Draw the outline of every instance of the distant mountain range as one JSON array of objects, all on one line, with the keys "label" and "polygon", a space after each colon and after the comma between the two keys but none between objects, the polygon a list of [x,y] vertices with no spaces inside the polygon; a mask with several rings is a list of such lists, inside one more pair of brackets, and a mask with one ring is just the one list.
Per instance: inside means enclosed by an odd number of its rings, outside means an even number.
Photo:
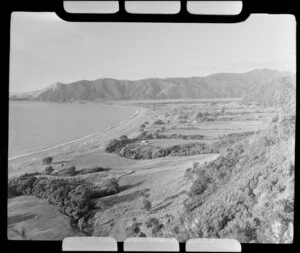
[{"label": "distant mountain range", "polygon": [[[83,101],[120,100],[134,100],[157,99],[186,99],[209,98],[235,98],[244,96],[250,92],[254,94],[259,89],[272,84],[276,83],[276,80],[287,76],[293,76],[290,72],[267,69],[257,69],[252,71],[244,73],[219,73],[213,74],[203,77],[175,78],[151,78],[133,81],[125,80],[119,80],[107,78],[103,78],[92,81],[84,80],[74,82],[66,84],[58,82],[43,89],[29,92],[11,94],[9,99],[16,100],[24,99],[30,100],[60,102]],[[268,96],[273,93],[267,92]]]}]

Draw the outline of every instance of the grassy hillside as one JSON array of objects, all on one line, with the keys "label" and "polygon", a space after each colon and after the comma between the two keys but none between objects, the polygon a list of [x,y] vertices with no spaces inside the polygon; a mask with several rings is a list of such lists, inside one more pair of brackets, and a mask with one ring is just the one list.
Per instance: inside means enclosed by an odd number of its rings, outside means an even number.
[{"label": "grassy hillside", "polygon": [[182,218],[183,227],[186,227],[185,236],[190,237],[208,237],[235,238],[241,242],[286,243],[291,243],[293,239],[294,191],[295,125],[295,114],[286,114],[274,118],[269,128],[236,144],[221,154],[219,158],[203,166],[195,166],[192,172],[194,181],[189,193],[189,197],[185,203],[186,210]]}]

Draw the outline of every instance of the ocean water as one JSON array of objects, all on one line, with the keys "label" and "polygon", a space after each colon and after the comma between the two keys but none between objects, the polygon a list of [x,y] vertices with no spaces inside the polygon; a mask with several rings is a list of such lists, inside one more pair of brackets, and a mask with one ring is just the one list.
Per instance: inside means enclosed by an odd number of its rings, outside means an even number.
[{"label": "ocean water", "polygon": [[9,104],[9,159],[25,155],[78,139],[116,125],[122,121],[128,119],[135,113],[137,109],[133,107],[124,107],[113,105],[94,104],[82,103],[52,103],[24,101],[11,101]]}]

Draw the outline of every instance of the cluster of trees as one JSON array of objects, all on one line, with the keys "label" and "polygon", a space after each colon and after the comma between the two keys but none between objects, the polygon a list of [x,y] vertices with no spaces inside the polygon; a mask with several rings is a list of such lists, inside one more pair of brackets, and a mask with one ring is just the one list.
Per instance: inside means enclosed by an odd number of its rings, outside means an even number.
[{"label": "cluster of trees", "polygon": [[124,147],[128,144],[133,142],[133,139],[125,138],[120,138],[118,139],[113,139],[106,145],[105,152],[109,153],[118,152]]},{"label": "cluster of trees", "polygon": [[[150,229],[150,233],[149,231],[145,232],[150,235],[152,237],[161,237],[163,232],[164,224],[160,222],[157,218],[153,217],[149,217],[147,221],[144,223],[147,229],[146,230]],[[145,233],[141,231],[141,226],[144,224],[141,222],[137,222],[135,217],[134,219],[133,217],[133,221],[132,225],[126,228],[127,236],[128,237],[147,237]]]},{"label": "cluster of trees", "polygon": [[145,132],[144,133],[139,135],[137,138],[138,141],[142,140],[159,139],[175,139],[192,140],[205,140],[206,138],[206,136],[198,134],[194,135],[190,135],[176,134],[170,134],[168,135],[157,132],[153,133]]},{"label": "cluster of trees", "polygon": [[192,155],[203,154],[219,152],[216,150],[212,150],[208,144],[196,142],[197,143],[193,143],[178,145],[176,145],[169,147],[164,148],[150,145],[146,146],[142,146],[138,143],[133,143],[128,145],[124,147],[120,150],[119,155],[131,159],[153,159],[161,157],[170,156],[190,156]]},{"label": "cluster of trees", "polygon": [[44,163],[42,164],[51,164],[53,160],[53,157],[47,157],[43,158],[42,162]]},{"label": "cluster of trees", "polygon": [[294,189],[294,159],[295,123],[293,115],[281,117],[278,121],[272,123],[269,129],[260,132],[251,137],[251,141],[247,139],[237,143],[222,153],[218,159],[209,163],[188,170],[187,175],[192,174],[195,180],[188,194],[189,198],[185,201],[186,209],[183,217],[189,224],[188,234],[192,237],[234,238],[244,243],[254,242],[259,243],[289,243],[293,241]]},{"label": "cluster of trees", "polygon": [[[15,196],[26,195],[32,195],[42,199],[47,199],[49,203],[58,206],[60,212],[70,217],[70,226],[78,228],[85,234],[89,234],[88,221],[90,211],[96,207],[92,199],[95,196],[99,196],[99,186],[97,187],[88,182],[80,180],[71,180],[60,178],[27,175],[25,174],[19,177],[11,178],[8,182],[8,193]],[[116,180],[111,180],[104,185],[105,189],[102,189],[102,194],[105,195],[110,195],[115,188],[118,187]],[[103,194],[104,190],[106,194]]]},{"label": "cluster of trees", "polygon": [[[130,139],[125,135],[122,136],[118,139],[113,139],[106,145],[105,152],[112,153],[114,152],[119,154],[124,152],[124,148],[130,144],[137,144],[141,141],[145,140],[158,139],[173,139],[194,140],[204,140],[206,137],[203,135],[191,135],[173,134],[169,135],[161,134],[157,132],[153,133],[150,133],[146,131],[144,131],[135,138]],[[120,151],[123,150],[122,152]]]},{"label": "cluster of trees", "polygon": [[163,120],[159,119],[155,121],[154,124],[164,124]]},{"label": "cluster of trees", "polygon": [[52,166],[48,166],[42,171],[44,172],[37,172],[29,174],[25,174],[22,176],[26,176],[43,175],[62,176],[68,177],[71,176],[83,175],[88,174],[100,172],[109,170],[109,168],[98,167],[84,168],[80,170],[76,170],[76,167],[74,166],[70,166],[70,167],[58,170],[55,170]]},{"label": "cluster of trees", "polygon": [[199,123],[207,121],[214,121],[218,116],[223,114],[225,113],[225,109],[223,110],[222,108],[221,112],[216,112],[218,111],[212,112],[199,112],[195,114],[194,119],[195,120]]},{"label": "cluster of trees", "polygon": [[57,176],[73,176],[89,174],[94,173],[100,172],[108,170],[107,168],[99,167],[84,168],[80,170],[76,170],[76,168],[75,166],[71,166],[71,167],[66,168],[55,172],[53,173],[52,171],[52,175]]},{"label": "cluster of trees", "polygon": [[[162,230],[164,226],[157,218],[153,217],[149,217],[149,218],[145,223],[146,227],[151,230],[151,236],[161,236],[162,234]],[[146,237],[146,233],[142,232],[140,228],[143,224],[143,222],[137,222],[136,218],[133,218],[133,222],[132,225],[126,228],[126,232],[128,237]],[[147,212],[151,210],[152,205],[149,199],[150,195],[149,189],[143,189],[140,194],[142,198],[142,203],[143,209],[147,211]]]},{"label": "cluster of trees", "polygon": [[150,217],[145,223],[148,229],[151,228],[152,237],[153,236],[158,236],[162,235],[160,233],[164,227],[164,224],[160,222],[157,218],[153,217]]},{"label": "cluster of trees", "polygon": [[[192,137],[178,134],[168,135],[164,135],[156,133],[148,133],[140,135],[134,139],[118,139],[120,140],[115,139],[110,142],[106,148],[106,152],[115,152],[124,157],[131,159],[153,159],[161,157],[170,156],[189,156],[202,154],[217,153],[239,141],[246,138],[255,132],[243,132],[241,133],[235,133],[227,135],[222,136],[219,140],[214,142],[210,145],[206,143],[202,142],[197,142],[179,145],[176,145],[164,148],[156,146],[150,145],[145,146],[140,144],[140,140],[148,140],[153,138],[166,139],[173,138],[171,139],[178,138],[189,139]],[[206,138],[202,135],[195,135],[194,138],[202,140],[200,139]]]},{"label": "cluster of trees", "polygon": [[146,235],[141,231],[140,226],[144,223],[140,222],[136,222],[136,218],[132,219],[134,220],[133,224],[130,226],[126,228],[126,231],[127,237],[146,237]]}]

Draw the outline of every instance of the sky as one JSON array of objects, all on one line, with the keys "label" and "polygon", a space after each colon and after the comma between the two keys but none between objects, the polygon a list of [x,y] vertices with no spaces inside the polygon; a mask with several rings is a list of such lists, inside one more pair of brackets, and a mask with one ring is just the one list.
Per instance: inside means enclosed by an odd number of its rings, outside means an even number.
[{"label": "sky", "polygon": [[153,77],[159,78],[201,76],[219,72],[244,72],[259,68],[266,68],[296,72],[296,22],[294,16],[288,15],[253,14],[244,22],[232,24],[193,24],[141,23],[90,23],[68,22],[61,20],[55,13],[13,12],[11,22],[10,73],[10,92],[22,92],[40,89],[57,82],[67,83],[84,79],[91,80],[107,77],[119,79],[134,80]]}]

